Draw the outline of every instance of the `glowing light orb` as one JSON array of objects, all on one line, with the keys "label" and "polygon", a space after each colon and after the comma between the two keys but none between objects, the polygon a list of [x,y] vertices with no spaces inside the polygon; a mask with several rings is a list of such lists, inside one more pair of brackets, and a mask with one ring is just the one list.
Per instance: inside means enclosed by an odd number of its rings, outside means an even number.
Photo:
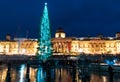
[{"label": "glowing light orb", "polygon": [[47,5],[47,3],[44,4]]}]

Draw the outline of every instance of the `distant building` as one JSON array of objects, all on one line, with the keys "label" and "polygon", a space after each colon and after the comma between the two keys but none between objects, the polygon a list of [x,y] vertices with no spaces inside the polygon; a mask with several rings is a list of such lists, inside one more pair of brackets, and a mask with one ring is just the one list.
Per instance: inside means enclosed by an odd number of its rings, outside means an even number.
[{"label": "distant building", "polygon": [[7,39],[3,41],[0,41],[0,54],[5,55],[19,55],[17,54],[21,55],[25,55],[23,54],[30,55],[35,55],[36,54],[38,45],[37,40],[29,39],[27,39],[23,38],[25,39],[21,38],[17,38],[14,40],[7,40]]},{"label": "distant building", "polygon": [[[62,28],[58,28],[55,34],[55,36],[56,37],[52,38],[53,55],[72,55],[89,54],[93,55],[100,54],[114,54],[112,55],[120,54],[120,32],[118,32],[116,33],[116,37],[104,37],[101,35],[96,36],[98,37],[79,37],[81,38],[73,37],[66,37],[66,34]],[[36,55],[38,46],[38,40],[36,39],[19,38],[14,38],[14,40],[11,40],[10,35],[11,34],[7,34],[6,36],[6,40],[2,41],[0,41],[0,54],[5,55],[18,55],[16,54],[23,55]]]},{"label": "distant building", "polygon": [[[58,29],[55,35],[57,35],[57,37],[55,36],[56,37],[52,39],[53,47],[53,51],[56,55],[58,52],[58,56],[59,54],[62,55],[60,54],[67,55],[73,55],[86,54],[90,54],[94,55],[99,54],[114,54],[112,55],[120,54],[120,32],[118,32],[116,33],[116,37],[104,37],[101,35],[96,36],[98,37],[83,37],[79,38],[75,37],[66,37],[62,38],[64,37],[58,37],[58,35],[60,36],[61,32],[61,29],[60,30]],[[66,32],[62,32],[63,33],[64,33]],[[67,34],[63,34],[65,35]]]}]

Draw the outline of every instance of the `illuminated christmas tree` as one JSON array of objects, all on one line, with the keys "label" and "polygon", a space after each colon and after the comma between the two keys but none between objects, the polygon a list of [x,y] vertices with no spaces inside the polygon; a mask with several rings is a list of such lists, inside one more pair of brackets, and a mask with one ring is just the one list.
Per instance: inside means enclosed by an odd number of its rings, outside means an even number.
[{"label": "illuminated christmas tree", "polygon": [[40,30],[39,37],[40,35],[39,39],[39,43],[38,54],[38,58],[43,60],[48,58],[48,57],[52,55],[51,47],[52,49],[51,44],[51,36],[50,27],[48,13],[47,7],[47,3],[45,3],[45,5],[42,18],[40,28],[39,27]]}]

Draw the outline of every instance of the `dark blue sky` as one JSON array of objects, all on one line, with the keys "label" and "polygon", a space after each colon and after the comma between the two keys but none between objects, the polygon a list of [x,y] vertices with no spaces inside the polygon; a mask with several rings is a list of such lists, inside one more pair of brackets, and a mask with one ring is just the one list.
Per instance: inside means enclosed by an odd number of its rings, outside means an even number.
[{"label": "dark blue sky", "polygon": [[52,37],[58,27],[62,27],[64,29],[68,36],[78,36],[76,37],[86,36],[88,35],[95,36],[98,34],[102,34],[105,36],[114,36],[116,32],[120,31],[120,1],[118,0],[47,0],[49,1],[43,0],[0,0],[0,39],[6,35],[8,33],[9,33],[13,36],[21,37],[25,37],[26,35],[26,31],[28,31],[28,37],[33,38],[37,38],[38,36],[38,30],[40,23],[40,19],[41,19],[44,6],[44,2],[47,2],[48,4],[48,8],[50,21],[50,25],[52,30]]}]

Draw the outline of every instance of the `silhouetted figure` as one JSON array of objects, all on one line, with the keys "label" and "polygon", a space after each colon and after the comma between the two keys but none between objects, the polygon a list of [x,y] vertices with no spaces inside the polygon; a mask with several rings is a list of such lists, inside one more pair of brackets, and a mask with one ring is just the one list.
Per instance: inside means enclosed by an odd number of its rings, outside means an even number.
[{"label": "silhouetted figure", "polygon": [[108,68],[109,74],[109,82],[113,82],[113,69],[110,65]]}]

